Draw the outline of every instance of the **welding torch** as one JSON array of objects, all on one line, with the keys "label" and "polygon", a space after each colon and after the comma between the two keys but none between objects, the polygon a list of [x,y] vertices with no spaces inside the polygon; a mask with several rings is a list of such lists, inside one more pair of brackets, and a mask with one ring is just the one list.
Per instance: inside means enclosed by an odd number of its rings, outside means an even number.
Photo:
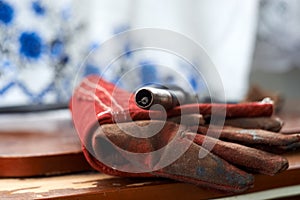
[{"label": "welding torch", "polygon": [[135,102],[137,106],[148,111],[153,105],[158,104],[162,106],[167,110],[179,105],[190,103],[194,103],[198,102],[198,100],[197,95],[186,93],[182,88],[175,86],[166,87],[158,85],[149,85],[151,86],[146,86],[139,89],[135,92]]}]

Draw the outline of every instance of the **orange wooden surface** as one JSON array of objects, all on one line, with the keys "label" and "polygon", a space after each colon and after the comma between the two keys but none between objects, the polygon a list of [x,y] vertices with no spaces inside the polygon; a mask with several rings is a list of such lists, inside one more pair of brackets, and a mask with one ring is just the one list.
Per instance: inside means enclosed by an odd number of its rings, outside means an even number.
[{"label": "orange wooden surface", "polygon": [[[0,179],[0,198],[17,199],[45,198],[74,199],[76,196],[76,199],[121,199],[141,199],[145,200],[150,199],[184,199],[204,199],[228,196],[229,194],[225,194],[217,191],[213,191],[197,187],[193,185],[182,183],[160,178],[153,178],[149,179],[143,178],[120,178],[94,172],[92,173],[83,173],[70,175],[46,177],[19,179]],[[286,156],[292,163],[289,170],[274,176],[259,175],[255,175],[255,187],[244,193],[249,193],[287,186],[300,184],[300,152],[296,152]]]},{"label": "orange wooden surface", "polygon": [[81,144],[72,123],[71,119],[59,119],[31,120],[27,122],[22,120],[13,120],[6,122],[0,121],[0,177],[27,177],[31,176],[60,174],[73,172],[77,172],[91,169],[89,165],[86,161],[81,150]]}]

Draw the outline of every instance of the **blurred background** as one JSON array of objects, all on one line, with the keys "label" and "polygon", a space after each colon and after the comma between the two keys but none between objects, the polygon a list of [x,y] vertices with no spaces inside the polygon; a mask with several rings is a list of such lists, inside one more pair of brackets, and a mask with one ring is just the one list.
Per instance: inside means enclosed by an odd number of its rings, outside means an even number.
[{"label": "blurred background", "polygon": [[300,83],[300,37],[300,2],[296,0],[277,0],[273,1],[265,0],[260,2],[259,16],[256,40],[252,64],[251,63],[252,68],[250,76],[250,83],[260,85],[265,88],[274,91],[280,92],[286,99],[299,99],[300,95],[299,85]]},{"label": "blurred background", "polygon": [[[300,2],[296,0],[228,0],[224,1],[214,0],[190,0],[186,1],[176,0],[166,0],[162,1],[154,0],[90,0],[86,1],[72,0],[56,1],[44,0],[0,0],[0,107],[31,105],[67,104],[72,93],[74,85],[74,78],[79,74],[83,77],[90,74],[101,74],[105,68],[98,59],[101,54],[101,44],[115,35],[127,30],[139,28],[159,28],[177,32],[189,38],[202,46],[217,68],[223,83],[227,101],[239,102],[245,99],[250,88],[254,85],[265,91],[279,93],[286,99],[300,98],[299,86],[300,64]],[[176,76],[157,70],[156,62],[151,59],[162,60],[162,56],[150,57],[144,54],[137,56],[132,55],[130,50],[134,44],[134,39],[128,40],[119,41],[116,47],[120,52],[126,52],[125,57],[116,63],[117,67],[105,77],[112,82],[116,81],[121,74],[132,66],[141,65],[141,69],[133,79],[138,78],[145,82],[149,81],[149,73],[153,79],[163,79],[174,83],[178,82]],[[187,70],[186,63],[181,62],[169,56],[167,64],[183,72],[193,89],[200,94],[203,89],[203,81],[193,75],[192,71]],[[98,53],[90,55],[91,51],[96,49]],[[203,77],[213,80],[215,77]]]}]

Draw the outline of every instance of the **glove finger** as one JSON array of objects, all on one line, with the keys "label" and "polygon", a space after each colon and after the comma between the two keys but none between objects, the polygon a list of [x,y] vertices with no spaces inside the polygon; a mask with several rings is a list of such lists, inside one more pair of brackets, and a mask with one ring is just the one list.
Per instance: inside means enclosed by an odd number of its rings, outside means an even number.
[{"label": "glove finger", "polygon": [[278,118],[262,117],[256,117],[252,118],[232,118],[226,119],[224,125],[227,126],[237,127],[241,128],[250,129],[260,129],[267,130],[275,132],[279,132],[281,129],[283,125],[283,121],[282,120]]},{"label": "glove finger", "polygon": [[286,170],[288,167],[288,163],[287,159],[281,156],[265,152],[264,151],[245,146],[238,144],[229,142],[225,142],[220,140],[199,134],[191,133],[186,133],[187,136],[193,137],[194,142],[202,146],[204,143],[204,149],[206,145],[212,146],[213,144],[212,153],[222,158],[230,163],[240,167],[242,167],[252,172],[260,173],[262,174],[273,175],[282,171]]},{"label": "glove finger", "polygon": [[205,121],[202,115],[200,114],[188,114],[184,115],[173,117],[167,119],[168,121],[173,122],[178,124],[182,124],[188,126],[192,126],[205,125]]},{"label": "glove finger", "polygon": [[[195,184],[204,187],[212,188],[218,190],[229,192],[242,192],[252,187],[254,180],[253,176],[239,169],[220,158],[207,151],[200,146],[192,142],[187,151],[179,158],[175,162],[168,166],[157,171],[153,172],[153,174],[177,180]],[[206,151],[206,157],[199,158],[199,150]],[[179,143],[184,146],[188,139],[183,137]],[[168,154],[168,151],[173,151],[173,149],[166,150],[166,154]]]},{"label": "glove finger", "polygon": [[[219,139],[236,143],[239,143],[248,146],[260,147],[264,147],[264,150],[272,152],[273,149],[281,149],[288,150],[296,148],[300,146],[300,134],[295,134],[287,135],[279,133],[276,133],[264,130],[256,129],[246,129],[236,128],[224,126],[222,130],[213,127],[209,129],[210,134],[213,138],[214,133],[221,133]],[[198,126],[200,127],[192,127],[191,130],[196,131],[201,134],[207,135],[208,127]]]},{"label": "glove finger", "polygon": [[223,116],[225,113],[227,118],[231,118],[252,117],[269,117],[272,115],[273,111],[273,103],[269,102],[252,102],[250,103],[228,104],[215,104],[211,103],[207,104],[203,103],[197,104],[188,104],[175,107],[168,112],[169,116],[178,116],[182,114],[188,114],[199,113],[199,111],[205,117],[209,116],[213,114],[217,115],[221,114]]}]

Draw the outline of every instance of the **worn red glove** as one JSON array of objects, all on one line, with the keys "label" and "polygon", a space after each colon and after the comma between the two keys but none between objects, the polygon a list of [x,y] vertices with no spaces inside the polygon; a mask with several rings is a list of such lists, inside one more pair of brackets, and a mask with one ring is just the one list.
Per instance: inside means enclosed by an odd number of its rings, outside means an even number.
[{"label": "worn red glove", "polygon": [[[91,76],[82,81],[80,86],[76,89],[71,102],[71,106],[74,123],[83,144],[83,151],[88,161],[95,169],[111,175],[134,177],[140,177],[159,176],[196,184],[203,186],[230,192],[240,192],[245,190],[252,186],[253,182],[253,176],[230,164],[223,159],[212,154],[200,146],[203,138],[191,132],[188,127],[171,122],[161,122],[164,117],[164,113],[160,111],[149,111],[138,108],[135,104],[132,94],[119,88],[114,85],[103,80],[96,76]],[[273,105],[269,103],[246,103],[237,105],[231,104],[192,104],[179,106],[170,110],[165,114],[168,119],[184,115],[194,114],[211,115],[213,105],[215,114],[222,113],[226,110],[226,117],[250,117],[271,116],[273,109]],[[172,152],[180,151],[184,149],[175,160],[172,156]],[[145,154],[147,155],[136,158],[128,155],[128,151],[137,155]],[[153,131],[156,126],[160,127],[154,136],[148,137]],[[164,166],[158,166],[162,162],[167,164],[169,160],[171,164]],[[154,152],[163,149],[158,155],[148,153]],[[199,158],[200,151],[205,153],[205,157]],[[283,170],[281,165],[277,170]],[[145,127],[140,130],[139,127]]]}]

